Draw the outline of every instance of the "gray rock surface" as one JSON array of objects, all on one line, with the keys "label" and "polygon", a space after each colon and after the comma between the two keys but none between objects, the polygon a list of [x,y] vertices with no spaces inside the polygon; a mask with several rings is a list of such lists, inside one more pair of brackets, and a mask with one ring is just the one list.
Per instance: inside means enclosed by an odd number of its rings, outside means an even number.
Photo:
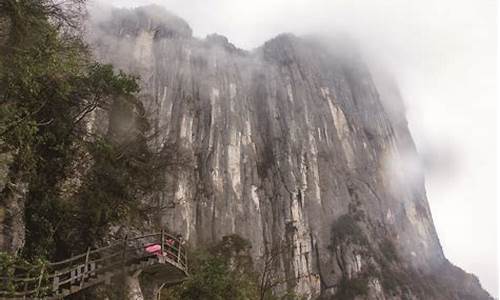
[{"label": "gray rock surface", "polygon": [[404,115],[404,109],[396,85],[381,77],[374,79],[356,51],[344,41],[336,41],[332,47],[316,41],[284,33],[251,52],[238,49],[222,36],[213,34],[202,40],[192,37],[191,30],[185,22],[158,7],[146,7],[133,10],[116,10],[109,20],[93,25],[91,39],[98,60],[115,64],[117,68],[140,75],[145,106],[158,134],[151,146],[161,148],[164,143],[173,143],[188,150],[194,163],[192,167],[167,176],[164,192],[157,196],[158,216],[169,230],[182,233],[192,247],[221,239],[225,235],[236,233],[252,242],[255,260],[275,247],[289,247],[281,253],[279,270],[289,279],[277,291],[292,290],[309,298],[342,298],[343,289],[354,282],[360,282],[364,288],[355,299],[490,299],[476,278],[451,265],[444,256],[433,223],[421,174],[408,168],[408,162],[416,153]]}]

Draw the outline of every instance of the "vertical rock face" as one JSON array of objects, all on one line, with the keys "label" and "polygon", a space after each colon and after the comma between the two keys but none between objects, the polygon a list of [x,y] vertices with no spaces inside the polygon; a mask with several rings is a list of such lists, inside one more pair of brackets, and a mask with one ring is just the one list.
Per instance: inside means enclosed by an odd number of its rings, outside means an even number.
[{"label": "vertical rock face", "polygon": [[182,233],[192,246],[208,243],[234,233],[251,240],[256,259],[275,248],[283,248],[279,269],[288,279],[277,290],[293,290],[310,298],[322,297],[328,299],[350,293],[358,287],[354,295],[368,299],[489,299],[475,278],[454,267],[445,259],[438,240],[425,194],[423,178],[417,173],[407,169],[409,159],[415,152],[396,87],[382,79],[377,86],[361,58],[340,42],[334,47],[327,47],[318,42],[289,35],[279,35],[251,53],[238,49],[223,36],[212,35],[203,40],[193,38],[189,26],[182,20],[154,6],[130,10],[116,10],[109,19],[94,26],[92,41],[98,59],[141,76],[144,101],[157,133],[155,144],[174,143],[188,150],[194,162],[193,167],[168,176],[164,191],[158,198],[162,223],[172,230]]}]

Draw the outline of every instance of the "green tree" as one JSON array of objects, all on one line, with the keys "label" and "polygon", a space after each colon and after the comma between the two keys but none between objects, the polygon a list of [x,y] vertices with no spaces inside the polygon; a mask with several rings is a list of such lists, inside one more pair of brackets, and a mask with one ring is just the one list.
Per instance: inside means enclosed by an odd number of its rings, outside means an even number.
[{"label": "green tree", "polygon": [[303,298],[290,291],[282,295],[275,295],[273,289],[281,285],[294,281],[299,278],[286,279],[274,269],[282,254],[292,248],[288,246],[277,248],[258,259],[259,270],[255,269],[250,253],[251,245],[249,241],[233,233],[233,235],[225,236],[221,241],[205,250],[200,250],[190,255],[190,277],[180,286],[162,292],[168,300],[213,300],[224,300],[228,299],[243,300],[294,300]]},{"label": "green tree", "polygon": [[[150,129],[141,101],[137,96],[139,89],[137,78],[120,71],[116,72],[111,65],[103,65],[95,62],[77,30],[82,14],[83,0],[57,2],[50,0],[0,0],[0,34],[5,36],[0,42],[0,153],[13,155],[13,162],[9,167],[8,179],[13,187],[20,183],[26,184],[28,190],[25,203],[26,243],[22,254],[31,261],[41,256],[51,260],[65,258],[72,253],[82,251],[96,242],[111,224],[125,220],[138,211],[141,197],[153,192],[161,179],[160,175],[170,163],[172,149],[161,149],[155,152],[147,147],[147,133]],[[71,176],[72,164],[83,152],[91,156],[91,169],[81,176],[82,185],[71,201],[63,201],[60,183]],[[106,115],[109,120],[109,128],[103,134],[95,135],[87,130],[88,115],[97,110]],[[1,204],[6,203],[16,191],[6,187],[0,194]],[[123,123],[133,124],[132,130],[123,130]]]},{"label": "green tree", "polygon": [[258,299],[258,293],[257,278],[252,266],[252,261],[249,254],[250,247],[250,243],[246,240],[236,235],[232,235],[223,238],[223,240],[209,249],[204,251],[200,251],[190,256],[195,259],[191,264],[190,271],[191,275],[186,282],[172,291],[168,291],[168,299],[199,300],[223,300],[227,299],[242,300]]}]

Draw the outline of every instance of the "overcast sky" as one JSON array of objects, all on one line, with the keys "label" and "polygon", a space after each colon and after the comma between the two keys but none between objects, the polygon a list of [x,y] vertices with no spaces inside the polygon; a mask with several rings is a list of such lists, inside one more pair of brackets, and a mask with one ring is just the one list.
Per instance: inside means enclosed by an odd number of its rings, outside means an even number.
[{"label": "overcast sky", "polygon": [[93,0],[120,6],[136,6],[151,3],[160,4],[189,22],[196,36],[202,37],[214,32],[225,35],[238,47],[248,49],[258,47],[265,41],[282,32],[301,34],[346,31],[360,41],[366,54],[385,65],[396,77],[408,107],[408,118],[413,136],[427,168],[426,181],[427,192],[437,230],[446,255],[455,264],[478,275],[484,287],[493,295],[498,297],[498,273],[496,185],[496,129],[496,45],[497,36],[496,17],[497,11],[496,0],[246,0]]}]

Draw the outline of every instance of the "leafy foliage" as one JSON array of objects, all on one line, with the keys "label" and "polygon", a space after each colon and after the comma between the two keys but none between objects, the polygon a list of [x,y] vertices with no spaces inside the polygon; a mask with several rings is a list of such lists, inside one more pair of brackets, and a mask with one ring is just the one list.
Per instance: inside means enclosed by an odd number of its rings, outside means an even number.
[{"label": "leafy foliage", "polygon": [[[191,276],[180,286],[164,290],[162,296],[167,299],[172,300],[182,299],[187,300],[232,299],[239,300],[296,300],[305,298],[297,295],[291,290],[280,296],[273,294],[272,288],[278,285],[262,285],[262,270],[257,271],[254,267],[254,263],[250,255],[251,245],[249,241],[235,234],[225,237],[218,243],[207,249],[197,251],[189,254],[190,260],[190,272]],[[271,278],[270,284],[278,283],[284,285],[287,281],[280,277],[278,278]],[[273,253],[272,261],[288,249],[286,248]],[[268,255],[267,259],[272,259]]]},{"label": "leafy foliage", "polygon": [[331,247],[334,248],[339,245],[343,243],[351,243],[361,245],[369,245],[366,237],[362,230],[352,216],[348,214],[343,215],[336,220],[332,226],[332,243]]},{"label": "leafy foliage", "polygon": [[366,277],[359,278],[351,278],[353,279],[342,278],[339,284],[337,293],[335,295],[334,299],[349,300],[356,299],[357,296],[362,296],[367,295],[368,291],[368,281]]},{"label": "leafy foliage", "polygon": [[[43,296],[48,291],[38,286],[48,281],[48,271],[46,273],[48,262],[42,259],[38,259],[32,263],[27,261],[22,258],[4,252],[0,252],[0,277],[2,277],[2,282],[6,287],[2,290],[12,294],[21,287],[23,287],[26,283],[29,289],[38,289],[38,295]],[[32,278],[37,279],[30,281],[13,281],[8,279],[14,278],[14,276],[25,278]]]},{"label": "leafy foliage", "polygon": [[385,259],[389,262],[397,262],[399,261],[399,257],[396,249],[394,245],[388,238],[384,238],[380,243],[379,246],[380,250],[382,253]]},{"label": "leafy foliage", "polygon": [[[72,253],[83,251],[101,237],[110,224],[127,219],[139,211],[140,198],[153,191],[158,184],[169,160],[165,151],[154,153],[148,148],[146,132],[150,129],[142,104],[136,95],[139,90],[138,79],[121,71],[115,72],[111,65],[103,65],[93,61],[86,46],[76,30],[80,14],[78,7],[84,2],[79,0],[57,3],[50,0],[2,0],[0,4],[0,32],[7,32],[7,39],[0,42],[0,152],[15,156],[8,175],[10,182],[28,182],[28,192],[25,207],[26,242],[22,255],[33,261],[40,257],[51,259],[65,258]],[[73,163],[81,158],[82,152],[90,157],[90,169],[79,178],[82,182],[73,200],[63,199],[60,184],[71,177]],[[110,123],[107,132],[97,135],[89,131],[86,125],[89,116],[97,111],[106,116]],[[11,190],[5,188],[0,195],[2,199],[8,198]]]},{"label": "leafy foliage", "polygon": [[189,279],[179,287],[170,292],[168,299],[199,300],[218,300],[233,299],[237,300],[258,299],[258,293],[255,274],[252,268],[251,259],[248,252],[250,246],[249,242],[236,235],[232,235],[224,238],[221,242],[207,250],[194,253],[190,256],[192,259]]}]

